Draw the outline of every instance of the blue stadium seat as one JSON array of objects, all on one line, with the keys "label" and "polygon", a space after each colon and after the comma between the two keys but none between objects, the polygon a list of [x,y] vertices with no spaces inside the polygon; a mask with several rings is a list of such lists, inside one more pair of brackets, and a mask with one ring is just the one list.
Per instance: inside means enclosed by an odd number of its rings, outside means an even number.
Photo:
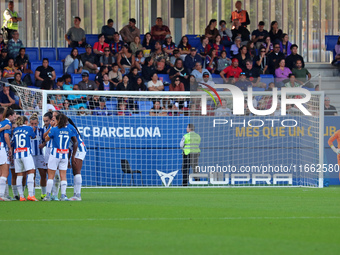
[{"label": "blue stadium seat", "polygon": [[58,60],[62,60],[66,58],[66,56],[70,54],[71,50],[71,48],[57,48],[58,58]]},{"label": "blue stadium seat", "polygon": [[35,85],[35,73],[34,73],[30,74],[30,75],[32,83],[32,85]]},{"label": "blue stadium seat", "polygon": [[140,36],[141,44],[143,42],[145,34],[144,36],[144,34],[140,34]]},{"label": "blue stadium seat", "polygon": [[[85,48],[81,48],[77,47],[78,53],[79,55],[86,52]],[[71,53],[72,48],[70,51]],[[69,52],[69,54],[70,54],[70,53]]]},{"label": "blue stadium seat", "polygon": [[169,86],[164,86],[164,91],[169,91],[169,89],[170,91]]},{"label": "blue stadium seat", "polygon": [[269,83],[274,82],[275,82],[274,77],[273,75],[269,74],[262,74],[260,75],[261,81],[262,82],[267,84],[267,89],[269,84]]},{"label": "blue stadium seat", "polygon": [[142,115],[149,115],[149,111],[150,111],[153,105],[153,102],[151,101],[137,101],[137,104],[139,108],[141,116]]},{"label": "blue stadium seat", "polygon": [[60,61],[51,61],[50,60],[49,65],[54,68],[56,73],[61,74],[63,74],[64,73],[63,68],[63,63]]},{"label": "blue stadium seat", "polygon": [[212,78],[216,85],[217,84],[223,84],[224,82],[222,78],[219,74],[212,74]]},{"label": "blue stadium seat", "polygon": [[86,43],[91,45],[93,47],[96,42],[98,42],[98,34],[87,34],[85,35],[86,39]]},{"label": "blue stadium seat", "polygon": [[51,61],[55,61],[57,60],[56,55],[56,49],[54,48],[42,48],[44,47],[40,48],[40,53],[41,59],[46,58],[50,59],[48,60]]},{"label": "blue stadium seat", "polygon": [[28,55],[29,59],[30,62],[37,61],[39,61],[40,57],[39,59],[39,51],[38,47],[27,47],[26,50],[26,54]]},{"label": "blue stadium seat", "polygon": [[89,76],[89,80],[93,80],[94,82],[96,75],[97,74],[91,74],[90,72]]},{"label": "blue stadium seat", "polygon": [[201,39],[200,35],[192,35],[188,34],[186,35],[188,38],[189,43],[192,47],[196,47],[196,48],[200,45],[201,41]]},{"label": "blue stadium seat", "polygon": [[106,106],[108,110],[117,110],[117,100],[114,100],[110,101],[106,101]]},{"label": "blue stadium seat", "polygon": [[326,49],[328,51],[332,51],[333,53],[333,59],[334,59],[336,54],[335,51],[335,46],[337,42],[339,36],[337,35],[325,35],[325,39]]},{"label": "blue stadium seat", "polygon": [[72,84],[75,85],[73,84],[78,84],[78,82],[82,80],[81,74],[71,74],[72,80]]},{"label": "blue stadium seat", "polygon": [[34,75],[36,68],[42,65],[42,61],[33,61],[35,62],[31,62],[31,69],[33,72]]},{"label": "blue stadium seat", "polygon": [[158,74],[159,80],[162,80],[163,84],[168,84],[166,83],[171,84],[171,81],[168,74]]},{"label": "blue stadium seat", "polygon": [[252,86],[253,91],[265,91],[265,88],[253,87]]}]

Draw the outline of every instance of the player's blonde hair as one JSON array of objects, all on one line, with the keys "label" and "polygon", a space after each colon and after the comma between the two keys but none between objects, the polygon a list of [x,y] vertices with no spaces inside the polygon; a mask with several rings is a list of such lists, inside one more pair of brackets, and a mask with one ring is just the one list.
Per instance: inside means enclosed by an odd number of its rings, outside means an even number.
[{"label": "player's blonde hair", "polygon": [[23,125],[24,123],[28,121],[27,117],[25,116],[19,116],[18,118],[17,116],[16,123],[16,124],[18,127]]},{"label": "player's blonde hair", "polygon": [[37,113],[33,113],[30,118],[29,120],[31,121],[32,120],[38,120],[39,122],[38,115]]}]

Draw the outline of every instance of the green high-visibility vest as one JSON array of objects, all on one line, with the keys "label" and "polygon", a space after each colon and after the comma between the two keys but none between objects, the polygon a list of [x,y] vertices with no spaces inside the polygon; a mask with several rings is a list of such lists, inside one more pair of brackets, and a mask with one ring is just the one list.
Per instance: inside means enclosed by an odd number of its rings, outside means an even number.
[{"label": "green high-visibility vest", "polygon": [[188,155],[190,153],[200,153],[199,144],[200,146],[201,139],[200,135],[199,135],[193,131],[184,135],[185,140],[184,145],[183,151],[185,155]]},{"label": "green high-visibility vest", "polygon": [[[9,29],[14,30],[18,30],[19,26],[18,27],[18,22],[8,21],[7,21],[5,17],[5,13],[4,11],[3,18],[3,26]],[[7,9],[6,9],[10,14],[12,18],[16,18],[18,17],[18,13],[14,11],[15,12],[11,12],[11,10]]]}]

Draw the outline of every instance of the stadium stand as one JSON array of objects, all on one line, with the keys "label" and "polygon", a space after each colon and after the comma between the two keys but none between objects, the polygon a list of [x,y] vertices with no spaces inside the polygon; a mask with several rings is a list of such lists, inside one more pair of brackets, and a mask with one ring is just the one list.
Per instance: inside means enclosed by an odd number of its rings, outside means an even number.
[{"label": "stadium stand", "polygon": [[67,57],[66,56],[70,54],[71,50],[71,48],[57,48],[58,58],[58,60],[63,60]]},{"label": "stadium stand", "polygon": [[40,51],[41,60],[45,58],[48,58],[51,63],[51,61],[55,61],[57,60],[56,53],[56,49],[54,48],[48,48],[42,47],[41,46]]},{"label": "stadium stand", "polygon": [[26,49],[26,53],[29,57],[29,61],[31,62],[35,61],[39,61],[40,60],[39,53],[39,48],[37,47],[27,47]]}]

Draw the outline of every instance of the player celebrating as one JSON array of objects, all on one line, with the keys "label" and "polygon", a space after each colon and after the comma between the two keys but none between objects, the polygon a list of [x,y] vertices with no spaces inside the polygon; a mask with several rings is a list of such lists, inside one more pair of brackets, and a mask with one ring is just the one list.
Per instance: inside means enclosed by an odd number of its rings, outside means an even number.
[{"label": "player celebrating", "polygon": [[66,172],[68,164],[68,158],[70,139],[70,137],[73,143],[72,161],[74,162],[76,152],[77,152],[78,143],[75,134],[67,127],[67,123],[68,119],[64,114],[60,114],[53,118],[56,122],[56,126],[49,130],[45,140],[48,141],[52,140],[52,148],[51,153],[48,164],[48,172],[47,191],[47,195],[44,199],[44,201],[51,201],[51,194],[53,183],[54,176],[57,169],[59,169],[61,180],[61,201],[66,201],[66,189],[67,185]]},{"label": "player celebrating", "polygon": [[44,131],[43,128],[38,127],[39,123],[38,116],[35,112],[30,118],[30,126],[34,128],[35,128],[35,135],[36,135],[35,139],[31,139],[31,145],[33,158],[35,166],[39,171],[41,179],[40,178],[41,194],[41,199],[43,199],[46,195],[47,170],[46,165],[44,160],[42,148],[44,147],[43,140],[43,135]]},{"label": "player celebrating", "polygon": [[20,197],[20,201],[26,201],[25,197],[24,197],[22,181],[23,180],[24,172],[27,172],[27,181],[28,195],[27,200],[32,201],[38,201],[34,195],[34,184],[35,168],[34,161],[32,156],[31,147],[31,138],[35,139],[35,128],[28,126],[27,127],[28,121],[27,117],[23,116],[19,116],[16,121],[17,127],[13,131],[13,141],[14,157],[15,171],[17,175],[16,183],[17,187]]},{"label": "player celebrating", "polygon": [[[331,148],[337,155],[338,166],[339,165],[340,167],[340,147],[339,149],[340,145],[340,130],[336,131],[333,135],[333,136],[330,137],[328,141],[328,144]],[[336,139],[338,146],[338,148],[336,148],[333,144],[333,143]],[[340,172],[339,174],[339,181],[340,179]]]}]

